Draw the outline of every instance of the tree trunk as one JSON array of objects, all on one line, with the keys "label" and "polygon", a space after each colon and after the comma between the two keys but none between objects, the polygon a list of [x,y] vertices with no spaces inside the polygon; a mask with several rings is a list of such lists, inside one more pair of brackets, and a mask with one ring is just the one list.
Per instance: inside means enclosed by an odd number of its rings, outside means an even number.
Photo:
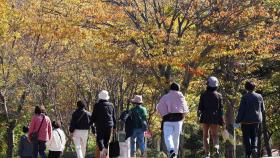
[{"label": "tree trunk", "polygon": [[233,123],[234,125],[234,107],[235,101],[231,100],[230,101],[227,108],[226,115],[226,127],[230,135],[232,135],[232,139],[234,139],[234,144],[230,143],[232,142],[227,141],[225,147],[225,157],[228,158],[234,158],[236,157],[235,152],[235,133]]},{"label": "tree trunk", "polygon": [[271,148],[269,143],[269,139],[267,126],[266,121],[266,115],[264,111],[263,113],[263,129],[264,139],[264,143],[267,153],[268,156],[272,156]]},{"label": "tree trunk", "polygon": [[9,158],[13,158],[14,141],[14,129],[16,125],[16,123],[14,119],[13,121],[12,121],[8,123],[8,127],[6,131],[7,133],[7,143],[8,147],[6,152],[7,156],[5,157]]}]

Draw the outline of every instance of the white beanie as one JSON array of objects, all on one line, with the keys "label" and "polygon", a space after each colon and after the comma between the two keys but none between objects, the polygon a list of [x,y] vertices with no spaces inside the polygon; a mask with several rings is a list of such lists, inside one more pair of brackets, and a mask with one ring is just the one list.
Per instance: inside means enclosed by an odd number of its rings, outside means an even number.
[{"label": "white beanie", "polygon": [[100,91],[100,93],[98,94],[98,98],[102,100],[109,100],[110,96],[109,98],[109,94],[108,91],[104,90]]},{"label": "white beanie", "polygon": [[217,78],[213,76],[210,76],[207,81],[207,85],[210,87],[214,87],[212,88],[217,87],[219,86],[219,82]]}]

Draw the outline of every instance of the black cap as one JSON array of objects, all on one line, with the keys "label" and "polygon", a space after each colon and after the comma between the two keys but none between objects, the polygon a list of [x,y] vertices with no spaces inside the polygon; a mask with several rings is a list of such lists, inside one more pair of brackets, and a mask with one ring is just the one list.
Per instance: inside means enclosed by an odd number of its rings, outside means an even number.
[{"label": "black cap", "polygon": [[245,89],[249,91],[253,91],[254,90],[256,85],[255,84],[255,83],[251,81],[247,81],[245,84]]},{"label": "black cap", "polygon": [[179,91],[180,91],[180,85],[177,83],[173,82],[170,86],[170,90]]}]

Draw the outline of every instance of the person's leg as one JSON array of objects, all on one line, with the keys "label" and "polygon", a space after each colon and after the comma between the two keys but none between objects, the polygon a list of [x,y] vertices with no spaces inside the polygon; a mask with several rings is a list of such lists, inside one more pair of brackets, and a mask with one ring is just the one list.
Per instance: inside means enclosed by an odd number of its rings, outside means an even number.
[{"label": "person's leg", "polygon": [[112,128],[108,128],[105,130],[104,137],[104,142],[105,154],[107,158],[109,156],[109,152],[108,154],[109,150],[109,144],[111,137],[113,128],[112,130]]},{"label": "person's leg", "polygon": [[41,157],[42,158],[47,158],[47,156],[45,152],[46,148],[46,142],[44,141],[39,141],[39,153]]},{"label": "person's leg", "polygon": [[214,146],[215,150],[216,148],[216,153],[219,154],[219,147],[220,149],[219,144],[219,136],[218,138],[219,130],[219,125],[216,125],[212,124],[211,126],[210,124],[210,131],[212,138]]},{"label": "person's leg", "polygon": [[133,133],[130,139],[131,143],[130,141],[131,145],[131,157],[134,157],[135,156],[136,144],[136,132],[134,128]]},{"label": "person's leg", "polygon": [[136,132],[137,142],[139,146],[141,151],[141,155],[143,155],[145,151],[145,145],[144,134],[144,130],[140,129],[136,129]]},{"label": "person's leg", "polygon": [[209,135],[209,131],[210,125],[208,124],[204,124],[203,122],[202,126],[203,130],[203,145],[205,154],[209,154],[209,141],[210,143]]},{"label": "person's leg", "polygon": [[48,156],[48,158],[55,158],[54,153],[54,151],[49,151]]},{"label": "person's leg", "polygon": [[250,156],[251,154],[250,135],[250,130],[248,126],[249,125],[243,124],[242,123],[241,127],[243,139],[243,144],[245,148],[246,156]]},{"label": "person's leg", "polygon": [[174,126],[174,131],[172,135],[174,143],[174,151],[177,156],[178,154],[179,144],[180,140],[180,136],[182,129],[183,121],[179,121],[177,122],[173,122]]},{"label": "person's leg", "polygon": [[33,158],[38,158],[39,147],[38,142],[33,142]]},{"label": "person's leg", "polygon": [[257,157],[257,152],[258,136],[258,124],[251,124],[250,127],[251,125],[250,131],[252,132],[250,132],[251,148],[252,153],[254,157]]},{"label": "person's leg", "polygon": [[164,132],[163,131],[164,135],[164,138],[168,153],[169,152],[173,150],[174,152],[174,144],[173,140],[172,135],[174,131],[174,129],[171,122],[164,122],[163,128]]},{"label": "person's leg", "polygon": [[77,154],[77,158],[84,158],[83,155],[81,144],[81,141],[80,134],[79,130],[75,130],[73,134],[73,143],[74,141],[75,149]]},{"label": "person's leg", "polygon": [[81,130],[81,148],[83,155],[84,158],[86,157],[86,150],[88,135],[88,130]]}]

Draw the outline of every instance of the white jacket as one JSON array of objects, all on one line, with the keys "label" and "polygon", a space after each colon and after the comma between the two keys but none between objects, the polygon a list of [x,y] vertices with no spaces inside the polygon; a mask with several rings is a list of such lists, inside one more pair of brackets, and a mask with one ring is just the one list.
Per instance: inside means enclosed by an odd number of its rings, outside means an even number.
[{"label": "white jacket", "polygon": [[59,128],[52,130],[52,133],[51,138],[46,144],[47,148],[51,151],[63,151],[65,147],[66,141],[66,137],[64,131]]}]

